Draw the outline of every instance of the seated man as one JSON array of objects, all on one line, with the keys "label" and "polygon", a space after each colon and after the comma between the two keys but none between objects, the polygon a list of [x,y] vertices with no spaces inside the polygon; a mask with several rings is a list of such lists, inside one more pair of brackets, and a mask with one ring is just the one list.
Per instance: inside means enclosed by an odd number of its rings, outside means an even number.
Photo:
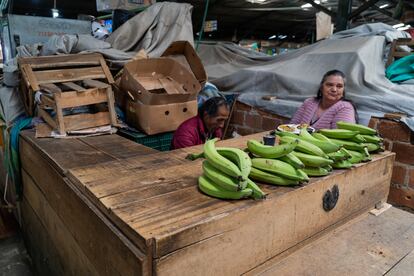
[{"label": "seated man", "polygon": [[207,100],[198,110],[198,115],[187,120],[181,124],[175,132],[173,138],[171,148],[174,149],[182,148],[202,144],[207,140],[217,137],[218,138],[222,138],[224,125],[229,116],[229,109],[226,100],[221,97],[214,97]]}]

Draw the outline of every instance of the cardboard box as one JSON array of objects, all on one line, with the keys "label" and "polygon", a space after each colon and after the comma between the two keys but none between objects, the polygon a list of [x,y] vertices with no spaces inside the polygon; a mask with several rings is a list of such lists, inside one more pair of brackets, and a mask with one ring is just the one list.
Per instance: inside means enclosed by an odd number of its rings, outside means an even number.
[{"label": "cardboard box", "polygon": [[157,1],[155,0],[97,0],[96,3],[97,11],[110,11],[116,9],[130,10],[150,5],[155,3]]},{"label": "cardboard box", "polygon": [[126,107],[126,120],[129,125],[140,129],[148,135],[171,131],[175,131],[178,126],[184,121],[196,115],[197,115],[197,95],[201,88],[200,84],[191,71],[174,59],[165,57],[163,58],[154,58],[134,60],[124,66],[124,70],[120,84],[122,92],[127,100],[123,100]]},{"label": "cardboard box", "polygon": [[133,60],[124,66],[124,70],[121,81],[121,87],[123,91],[129,95],[132,101],[139,101],[144,104],[149,105],[158,105],[176,103],[180,103],[195,100],[201,88],[200,84],[190,71],[178,62],[169,58],[152,58],[148,59]]},{"label": "cardboard box", "polygon": [[202,89],[207,81],[207,76],[203,65],[201,60],[192,46],[188,41],[176,41],[172,43],[162,55],[162,57],[167,57],[172,58],[179,62],[192,72],[195,77],[199,82]]},{"label": "cardboard box", "polygon": [[157,105],[146,105],[139,101],[136,102],[132,101],[128,101],[127,104],[126,116],[128,124],[138,128],[149,135],[172,131],[175,131],[181,123],[197,114],[198,109],[197,104],[197,100],[187,101],[188,102]]}]

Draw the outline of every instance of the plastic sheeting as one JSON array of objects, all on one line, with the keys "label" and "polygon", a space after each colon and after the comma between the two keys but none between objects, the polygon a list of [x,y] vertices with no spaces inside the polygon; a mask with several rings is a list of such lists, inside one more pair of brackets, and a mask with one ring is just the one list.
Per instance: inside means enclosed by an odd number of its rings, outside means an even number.
[{"label": "plastic sheeting", "polygon": [[1,86],[0,89],[0,114],[2,118],[3,118],[7,125],[8,125],[10,124],[8,123],[13,121],[22,114],[24,113],[24,108],[20,98],[18,95],[18,89],[17,87],[13,87]]},{"label": "plastic sheeting", "polygon": [[[336,69],[343,71],[347,75],[346,92],[346,98],[351,100],[355,103],[361,123],[367,124],[370,116],[381,116],[385,113],[392,112],[401,112],[413,117],[414,113],[414,85],[406,84],[394,84],[385,77],[385,70],[383,59],[385,44],[385,36],[366,34],[341,38],[325,40],[280,56],[272,57],[264,57],[252,52],[246,54],[239,46],[230,44],[219,44],[215,46],[204,44],[201,47],[200,55],[210,79],[220,90],[235,93],[240,93],[239,100],[247,104],[261,108],[286,117],[292,117],[297,108],[305,99],[316,95],[323,74],[329,70]],[[261,100],[263,95],[274,95],[278,99],[271,101]],[[414,130],[414,125],[409,124],[410,128]]]},{"label": "plastic sheeting", "polygon": [[112,68],[121,68],[126,63],[132,59],[133,55],[132,53],[128,53],[112,48],[110,43],[96,39],[90,35],[64,35],[58,36],[54,35],[42,46],[41,46],[39,50],[31,45],[27,45],[18,47],[18,52],[19,56],[40,56],[51,55],[66,54],[89,53],[87,52],[101,53]]},{"label": "plastic sheeting", "polygon": [[[46,43],[42,44],[24,45],[17,48],[18,56],[22,57],[93,52],[101,53],[112,68],[120,69],[125,64],[131,60],[134,55],[133,51],[138,51],[143,48],[150,57],[160,56],[173,41],[182,40],[186,40],[193,44],[193,34],[191,18],[192,6],[188,4],[168,3],[156,3],[124,24],[109,37],[107,42],[98,40],[89,35],[72,35],[52,36]],[[20,114],[24,112],[23,106],[19,98],[17,89],[10,88],[19,86],[19,77],[16,59],[14,59],[4,66],[4,86],[0,88],[0,113],[8,125]]]},{"label": "plastic sheeting", "polygon": [[170,2],[163,2],[152,5],[144,11],[127,21],[105,40],[110,43],[113,48],[127,52],[132,51],[136,52],[142,49],[151,57],[159,57],[168,47],[173,41],[184,40],[189,41],[193,46],[193,33],[191,17],[192,7],[190,4],[182,4]]}]

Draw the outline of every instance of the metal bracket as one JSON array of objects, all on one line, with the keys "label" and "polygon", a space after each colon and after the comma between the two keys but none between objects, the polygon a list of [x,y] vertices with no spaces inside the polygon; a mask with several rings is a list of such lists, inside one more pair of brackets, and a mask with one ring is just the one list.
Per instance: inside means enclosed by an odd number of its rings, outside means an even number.
[{"label": "metal bracket", "polygon": [[331,211],[336,205],[339,198],[339,189],[337,185],[335,184],[332,188],[331,190],[327,190],[324,195],[323,198],[323,209],[327,212]]}]

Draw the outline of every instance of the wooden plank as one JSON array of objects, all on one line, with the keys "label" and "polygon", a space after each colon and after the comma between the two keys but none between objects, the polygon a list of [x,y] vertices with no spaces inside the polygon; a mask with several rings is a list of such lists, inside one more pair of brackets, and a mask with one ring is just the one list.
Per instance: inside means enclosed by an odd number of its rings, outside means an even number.
[{"label": "wooden plank", "polygon": [[87,89],[83,87],[76,84],[77,83],[71,82],[64,82],[60,84],[68,89],[73,90],[78,92],[82,92],[86,90]]},{"label": "wooden plank", "polygon": [[[22,78],[20,83],[22,87],[24,87],[26,90],[30,85],[30,83],[28,75],[26,71],[27,70],[27,66],[20,66],[20,69]],[[24,92],[26,92],[25,90]]]},{"label": "wooden plank", "polygon": [[56,107],[54,100],[45,94],[42,94],[41,99],[42,104],[46,105],[47,106],[51,107],[55,109],[55,105]]},{"label": "wooden plank", "polygon": [[65,132],[68,130],[66,126],[66,122],[63,115],[63,110],[61,105],[62,103],[62,98],[61,100],[62,93],[56,93],[54,96],[55,103],[56,107],[55,109],[56,111],[56,115],[57,129],[59,133],[63,135],[67,133]]},{"label": "wooden plank", "polygon": [[63,120],[65,125],[65,130],[67,131],[84,129],[94,127],[102,126],[111,124],[109,112],[97,112],[99,113],[89,114],[85,113],[74,115],[70,115],[64,116]]},{"label": "wooden plank", "polygon": [[39,109],[38,111],[41,118],[42,116],[42,119],[54,129],[57,129],[57,125],[54,119],[50,116],[48,112],[47,113],[44,109]]},{"label": "wooden plank", "polygon": [[403,57],[411,55],[413,55],[413,53],[407,52],[394,52],[393,57]]},{"label": "wooden plank", "polygon": [[62,55],[49,56],[33,57],[29,57],[19,58],[17,62],[21,65],[29,65],[35,69],[40,69],[62,67],[86,66],[91,65],[100,65],[100,60],[102,57],[102,55],[97,53],[93,53],[89,54],[84,54]]},{"label": "wooden plank", "polygon": [[[38,275],[63,275],[67,265],[64,262],[59,255],[58,250],[58,244],[54,244],[54,241],[49,237],[45,228],[41,223],[39,219],[25,199],[23,199],[20,205],[22,221],[21,230],[24,239],[26,248],[31,258],[32,262],[33,268]],[[33,234],[36,233],[36,236]]]},{"label": "wooden plank", "polygon": [[[392,208],[379,216],[363,215],[332,231],[318,240],[282,259],[271,260],[246,274],[249,275],[362,275],[410,275],[414,268],[414,264],[410,259],[414,260],[412,253],[414,248],[414,215],[396,208]],[[399,273],[405,271],[410,273]],[[405,268],[412,268],[406,271]]]},{"label": "wooden plank", "polygon": [[57,83],[75,81],[89,79],[102,79],[107,78],[103,71],[101,67],[90,67],[88,68],[61,69],[57,70],[37,71],[33,72],[38,84],[42,84]]},{"label": "wooden plank", "polygon": [[52,83],[48,83],[50,84],[41,84],[40,87],[41,90],[45,90],[46,92],[53,93],[59,93],[63,91],[56,85]]},{"label": "wooden plank", "polygon": [[[134,142],[118,135],[104,135],[100,136],[88,137],[83,138],[79,138],[79,140],[97,150],[100,152],[104,152],[106,155],[111,156],[116,160],[120,160],[129,158],[137,156],[143,156],[151,154],[158,153],[158,151],[154,149],[150,148]],[[79,167],[83,165],[78,164]]]},{"label": "wooden plank", "polygon": [[117,117],[115,108],[115,104],[114,95],[112,90],[110,86],[109,85],[106,89],[107,98],[107,102],[111,125],[116,126],[118,125],[117,121]]},{"label": "wooden plank", "polygon": [[[45,232],[40,233],[36,232],[32,234],[48,237],[53,243],[58,246],[56,249],[57,258],[62,261],[54,265],[62,265],[63,267],[64,275],[99,275],[98,272],[84,253],[55,212],[50,206],[44,196],[37,187],[33,181],[23,169],[22,174],[22,179],[24,184],[24,200],[27,205],[25,209],[31,208],[36,216],[28,219],[37,220],[43,225]],[[40,254],[39,249],[31,254]],[[51,268],[51,270],[56,270],[60,268]],[[50,253],[42,251],[47,255]],[[22,216],[26,216],[24,212]]]},{"label": "wooden plank", "polygon": [[93,104],[103,103],[107,102],[107,93],[105,90],[99,89],[93,88],[95,89],[91,89],[85,90],[81,93],[77,92],[64,92],[60,95],[61,99],[60,106],[62,108],[68,108],[81,106]]},{"label": "wooden plank", "polygon": [[145,254],[152,246],[144,242],[139,243],[141,250],[135,246],[92,204],[70,183],[63,179],[61,175],[47,163],[48,162],[31,147],[23,141],[20,148],[20,152],[22,168],[28,173],[45,197],[45,199],[66,226],[68,230],[91,261],[99,272],[104,272],[110,276],[112,271],[114,275],[127,275],[148,274],[151,269],[151,263],[147,258]]},{"label": "wooden plank", "polygon": [[[191,163],[191,161],[186,160],[185,157],[190,153],[200,153],[203,149],[203,145],[171,151],[169,152],[159,152],[149,155],[144,156],[140,155],[134,155],[133,157],[122,160],[112,162],[109,164],[103,164],[98,167],[93,166],[80,168],[77,169],[76,173],[82,175],[82,177],[88,177],[88,179],[81,179],[88,183],[89,180],[96,180],[103,189],[105,189],[104,184],[105,178],[106,178],[113,174],[113,171],[121,171],[125,173],[130,172],[130,170],[136,171],[140,171],[148,169],[162,169],[181,164]],[[258,139],[264,134],[256,134],[228,140],[219,141],[217,145],[220,146],[231,146],[240,148],[244,148],[247,139]],[[109,188],[114,189],[118,186],[116,181],[108,184]],[[75,182],[80,183],[80,187],[84,187],[82,183],[75,178],[71,179]],[[45,145],[41,144],[42,149],[47,146]],[[120,185],[120,190],[123,186],[123,185]],[[125,189],[129,188],[124,186]]]},{"label": "wooden plank", "polygon": [[[125,183],[114,182],[112,178],[125,174],[125,177],[131,179],[132,175],[146,173],[147,170],[152,172],[146,176],[151,176],[156,170],[169,170],[169,166],[179,170],[178,165],[185,164],[191,164],[191,161],[183,159],[176,158],[172,155],[169,155],[165,153],[155,153],[149,155],[130,158],[98,165],[96,166],[87,166],[75,168],[74,172],[68,172],[67,175],[80,189],[84,189],[85,184],[89,189],[94,189],[92,193],[102,193],[101,196],[106,196],[115,193],[125,191],[132,187],[135,187],[136,183],[133,181],[130,186]],[[158,173],[163,175],[159,177],[165,177],[165,173],[159,171]],[[90,199],[96,201],[96,197],[94,196]],[[180,175],[176,175],[176,177],[180,177]]]},{"label": "wooden plank", "polygon": [[[108,174],[97,176],[100,180],[95,182],[96,177],[92,176],[86,172],[84,179],[89,179],[89,181],[85,181],[89,190],[107,207],[106,211],[112,211],[117,208],[124,207],[132,203],[136,204],[138,201],[147,200],[154,197],[159,197],[164,194],[174,191],[179,191],[184,188],[194,186],[192,182],[185,182],[181,180],[190,176],[195,173],[189,170],[199,168],[201,163],[193,163],[188,166],[179,165],[166,167],[161,170],[154,168],[143,169],[139,168],[143,181],[137,178],[135,182],[131,182],[132,177],[124,174],[131,171],[130,169],[124,169],[120,168],[119,173],[119,180],[115,185],[111,186],[109,182],[113,181],[114,174]],[[68,177],[73,180],[72,174],[68,171]],[[145,168],[145,164],[141,165]],[[127,186],[126,189],[122,187]]]},{"label": "wooden plank", "polygon": [[61,139],[49,138],[35,139],[35,132],[31,130],[26,130],[21,132],[20,147],[20,151],[24,150],[25,154],[37,155],[41,156],[47,160],[47,164],[54,167],[58,171],[60,175],[64,175],[65,171],[70,168],[95,164],[116,160],[116,159],[102,151],[96,149],[84,143],[78,139]]},{"label": "wooden plank", "polygon": [[34,90],[32,91],[36,91],[40,90],[39,84],[40,84],[37,80],[36,76],[33,72],[29,65],[23,64],[22,66],[21,64],[21,69],[24,73],[23,76],[27,77],[26,82],[28,82],[30,87]]},{"label": "wooden plank", "polygon": [[108,87],[108,84],[97,80],[85,79],[87,80],[83,80],[82,82],[84,86],[94,88],[104,88]]},{"label": "wooden plank", "polygon": [[21,147],[31,147],[31,154],[40,155],[46,159],[48,163],[52,166],[62,175],[69,169],[77,167],[81,167],[134,157],[135,156],[140,156],[158,152],[152,149],[136,143],[118,135],[106,135],[73,139],[60,139],[48,138],[36,139],[34,130],[25,130],[21,132]]},{"label": "wooden plank", "polygon": [[100,63],[104,73],[106,75],[106,79],[107,79],[109,84],[115,83],[114,82],[114,80],[112,75],[106,63],[106,62],[102,56],[100,59]]}]

